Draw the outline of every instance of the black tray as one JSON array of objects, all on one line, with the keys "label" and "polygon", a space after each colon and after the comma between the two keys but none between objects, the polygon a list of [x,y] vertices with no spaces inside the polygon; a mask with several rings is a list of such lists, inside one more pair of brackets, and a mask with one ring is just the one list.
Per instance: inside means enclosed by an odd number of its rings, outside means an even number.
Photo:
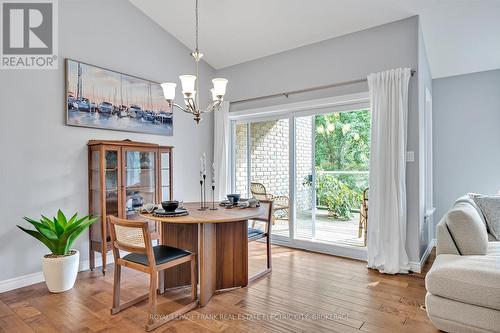
[{"label": "black tray", "polygon": [[153,216],[162,217],[174,217],[190,215],[186,209],[178,209],[174,211],[170,211],[168,212],[163,209],[158,209],[153,212]]}]

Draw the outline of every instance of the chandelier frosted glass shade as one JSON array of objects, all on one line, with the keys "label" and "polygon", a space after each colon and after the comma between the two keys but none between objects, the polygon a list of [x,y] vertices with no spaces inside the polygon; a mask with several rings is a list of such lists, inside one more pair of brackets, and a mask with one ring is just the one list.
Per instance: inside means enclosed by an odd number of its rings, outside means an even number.
[{"label": "chandelier frosted glass shade", "polygon": [[214,94],[217,96],[224,96],[226,92],[226,88],[228,81],[227,79],[221,78],[216,78],[212,79]]},{"label": "chandelier frosted glass shade", "polygon": [[182,75],[178,77],[181,81],[182,91],[184,94],[192,94],[194,91],[195,93],[195,86],[196,78],[198,78],[194,75]]},{"label": "chandelier frosted glass shade", "polygon": [[178,84],[174,83],[166,82],[167,83],[162,83],[161,85],[165,99],[168,100],[173,100],[175,97],[175,93],[176,85]]}]

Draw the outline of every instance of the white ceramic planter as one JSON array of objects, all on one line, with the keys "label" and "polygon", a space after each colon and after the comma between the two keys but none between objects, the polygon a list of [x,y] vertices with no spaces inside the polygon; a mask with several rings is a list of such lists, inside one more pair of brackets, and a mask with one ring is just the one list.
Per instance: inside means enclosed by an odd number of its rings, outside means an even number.
[{"label": "white ceramic planter", "polygon": [[50,292],[57,293],[66,291],[72,288],[76,280],[79,266],[79,252],[76,250],[72,250],[77,252],[72,255],[52,258],[50,257],[43,257],[42,262],[43,272],[46,284]]}]

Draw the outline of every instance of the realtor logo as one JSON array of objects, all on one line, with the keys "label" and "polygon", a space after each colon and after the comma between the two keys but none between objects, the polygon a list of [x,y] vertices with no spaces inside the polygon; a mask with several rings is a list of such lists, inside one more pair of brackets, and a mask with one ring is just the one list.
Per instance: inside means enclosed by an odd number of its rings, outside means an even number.
[{"label": "realtor logo", "polygon": [[1,16],[1,54],[0,69],[57,69],[57,54],[58,50],[57,39],[57,0],[27,0],[23,1],[5,0],[0,0]]}]

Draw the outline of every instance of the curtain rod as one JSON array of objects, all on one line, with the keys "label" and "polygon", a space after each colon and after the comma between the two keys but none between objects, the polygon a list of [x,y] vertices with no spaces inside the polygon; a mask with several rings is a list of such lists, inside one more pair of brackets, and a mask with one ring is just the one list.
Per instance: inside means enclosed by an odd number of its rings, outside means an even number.
[{"label": "curtain rod", "polygon": [[[363,78],[365,79],[361,79],[348,81],[326,85],[318,86],[315,87],[292,91],[267,95],[234,101],[230,101],[230,104],[234,104],[254,101],[271,98],[284,96],[288,98],[289,95],[302,93],[325,89],[354,84],[366,82],[368,78]],[[417,71],[412,69],[411,72],[412,77]]]}]

